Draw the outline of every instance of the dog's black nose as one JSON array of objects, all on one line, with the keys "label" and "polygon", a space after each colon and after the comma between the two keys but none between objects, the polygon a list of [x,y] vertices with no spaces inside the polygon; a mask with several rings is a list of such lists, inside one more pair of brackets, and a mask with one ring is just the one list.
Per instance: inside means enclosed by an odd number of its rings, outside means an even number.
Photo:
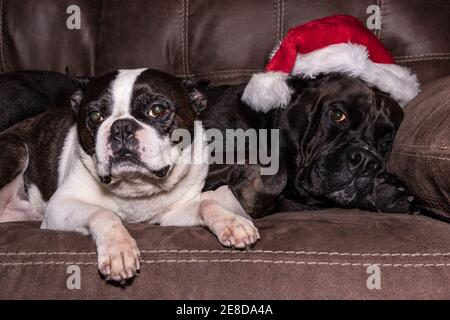
[{"label": "dog's black nose", "polygon": [[131,119],[119,119],[114,122],[111,127],[111,133],[114,137],[125,138],[129,137],[132,134],[138,129],[139,125],[137,122]]},{"label": "dog's black nose", "polygon": [[129,147],[128,144],[132,143],[133,138],[134,134],[140,127],[138,123],[132,119],[119,119],[114,122],[111,126],[110,137],[114,151],[118,151],[125,147]]},{"label": "dog's black nose", "polygon": [[168,165],[164,167],[159,170],[157,170],[153,172],[158,178],[162,178],[166,176],[168,174],[170,167],[170,165]]},{"label": "dog's black nose", "polygon": [[377,172],[382,169],[382,163],[379,157],[373,153],[369,151],[362,148],[354,148],[348,151],[348,163],[350,171],[366,174],[372,174]]}]

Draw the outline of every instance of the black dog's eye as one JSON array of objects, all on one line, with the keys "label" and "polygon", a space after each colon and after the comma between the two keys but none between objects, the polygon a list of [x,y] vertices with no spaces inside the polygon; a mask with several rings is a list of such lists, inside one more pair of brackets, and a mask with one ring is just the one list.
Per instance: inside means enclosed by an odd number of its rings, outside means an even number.
[{"label": "black dog's eye", "polygon": [[97,125],[101,123],[104,119],[100,112],[96,111],[91,111],[93,112],[88,113],[88,121],[92,124]]},{"label": "black dog's eye", "polygon": [[159,102],[154,102],[156,103],[153,103],[148,114],[150,116],[148,117],[157,118],[162,118],[168,115],[169,111],[170,111],[167,105],[164,104]]},{"label": "black dog's eye", "polygon": [[331,110],[329,114],[331,120],[336,123],[339,124],[344,124],[347,120],[347,115],[343,112],[339,110]]}]

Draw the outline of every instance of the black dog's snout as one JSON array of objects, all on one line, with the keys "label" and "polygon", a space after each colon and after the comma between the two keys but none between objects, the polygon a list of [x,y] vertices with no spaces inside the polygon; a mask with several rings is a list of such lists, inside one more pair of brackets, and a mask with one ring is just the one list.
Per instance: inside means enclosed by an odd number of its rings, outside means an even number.
[{"label": "black dog's snout", "polygon": [[115,152],[119,151],[124,148],[132,148],[136,140],[134,136],[135,132],[140,128],[140,125],[135,121],[131,119],[119,119],[114,122],[111,126],[110,135],[111,143]]},{"label": "black dog's snout", "polygon": [[354,148],[350,149],[347,155],[349,168],[351,171],[361,173],[368,174],[372,174],[377,172],[382,169],[382,163],[380,159],[373,153],[369,151],[362,148]]}]

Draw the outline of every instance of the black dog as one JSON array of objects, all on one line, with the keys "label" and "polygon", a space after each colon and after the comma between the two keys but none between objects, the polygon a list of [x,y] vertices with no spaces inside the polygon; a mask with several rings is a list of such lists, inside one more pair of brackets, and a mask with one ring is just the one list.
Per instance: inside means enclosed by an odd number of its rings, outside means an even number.
[{"label": "black dog", "polygon": [[330,74],[311,80],[291,78],[289,85],[293,91],[293,96],[289,105],[284,109],[273,110],[266,114],[255,112],[240,100],[245,86],[234,86],[210,88],[207,93],[208,107],[203,113],[203,121],[206,128],[217,128],[223,131],[228,128],[280,129],[280,167],[278,173],[272,176],[261,176],[258,165],[215,165],[211,166],[206,185],[207,190],[228,184],[249,215],[259,217],[272,211],[285,211],[331,207],[357,208],[387,212],[412,212],[416,210],[415,199],[395,178],[385,172],[385,163],[392,146],[396,132],[403,118],[403,112],[399,105],[389,96],[369,86],[364,81],[337,74]]},{"label": "black dog", "polygon": [[50,109],[61,107],[65,107],[70,108],[70,95],[78,89],[83,89],[89,80],[83,77],[76,77],[56,72],[42,71],[21,71],[17,72],[5,73],[0,75],[0,132],[16,123]]}]

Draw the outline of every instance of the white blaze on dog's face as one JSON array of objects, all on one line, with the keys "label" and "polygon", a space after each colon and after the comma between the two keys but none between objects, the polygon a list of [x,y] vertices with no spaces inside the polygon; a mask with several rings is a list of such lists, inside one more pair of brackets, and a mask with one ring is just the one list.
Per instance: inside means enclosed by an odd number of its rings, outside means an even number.
[{"label": "white blaze on dog's face", "polygon": [[187,156],[178,145],[171,141],[172,132],[176,129],[186,129],[193,135],[195,115],[205,102],[204,97],[192,85],[160,71],[148,69],[138,69],[134,70],[120,70],[92,80],[83,97],[76,93],[72,99],[77,113],[78,133],[80,144],[86,155],[82,157],[87,168],[115,193],[130,196],[130,189],[134,196],[150,195],[160,190],[166,190],[170,188],[183,173],[177,163],[180,156]]}]

